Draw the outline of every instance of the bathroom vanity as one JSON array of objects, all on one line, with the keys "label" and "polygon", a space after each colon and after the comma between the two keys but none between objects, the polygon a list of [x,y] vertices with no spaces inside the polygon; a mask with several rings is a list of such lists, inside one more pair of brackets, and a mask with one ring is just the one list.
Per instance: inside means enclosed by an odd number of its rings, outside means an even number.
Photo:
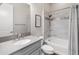
[{"label": "bathroom vanity", "polygon": [[[11,40],[6,42],[0,43],[0,55],[40,55],[41,51],[41,40],[43,39],[35,36],[26,36],[28,37],[24,37],[24,39],[16,40]],[[24,40],[25,41],[29,40],[28,39],[32,40],[24,44],[20,44],[18,43],[19,41],[22,42]],[[16,43],[17,43],[17,44],[16,45]]]},{"label": "bathroom vanity", "polygon": [[38,41],[33,43],[28,46],[24,47],[21,49],[12,53],[11,55],[40,55],[40,53],[41,41],[40,40]]}]

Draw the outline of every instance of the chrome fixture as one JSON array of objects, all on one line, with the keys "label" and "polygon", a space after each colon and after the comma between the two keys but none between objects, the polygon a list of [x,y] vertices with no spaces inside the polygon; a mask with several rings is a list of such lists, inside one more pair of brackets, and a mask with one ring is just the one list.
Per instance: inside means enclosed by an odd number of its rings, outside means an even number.
[{"label": "chrome fixture", "polygon": [[50,15],[49,15],[46,17],[44,18],[47,20],[51,20],[49,21],[53,20],[51,13]]}]

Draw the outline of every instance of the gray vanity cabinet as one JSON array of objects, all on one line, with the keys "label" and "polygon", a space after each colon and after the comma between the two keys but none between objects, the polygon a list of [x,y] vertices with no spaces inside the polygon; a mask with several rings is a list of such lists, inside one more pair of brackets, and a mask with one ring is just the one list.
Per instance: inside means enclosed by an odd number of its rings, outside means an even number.
[{"label": "gray vanity cabinet", "polygon": [[41,49],[41,40],[40,40],[36,42],[34,42],[34,43],[29,45],[29,46],[23,48],[11,54],[12,55],[40,55]]}]

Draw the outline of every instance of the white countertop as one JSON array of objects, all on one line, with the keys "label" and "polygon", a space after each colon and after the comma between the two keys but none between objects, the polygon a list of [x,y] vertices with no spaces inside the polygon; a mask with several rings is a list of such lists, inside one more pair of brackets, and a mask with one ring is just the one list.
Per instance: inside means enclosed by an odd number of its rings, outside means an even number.
[{"label": "white countertop", "polygon": [[14,43],[18,40],[12,40],[1,43],[0,44],[0,55],[8,55],[14,52],[16,52],[16,51],[21,49],[37,41],[42,40],[39,38],[43,38],[41,37],[31,36],[27,36],[23,38],[30,39],[32,40],[29,42],[29,43],[21,45],[14,45]]}]

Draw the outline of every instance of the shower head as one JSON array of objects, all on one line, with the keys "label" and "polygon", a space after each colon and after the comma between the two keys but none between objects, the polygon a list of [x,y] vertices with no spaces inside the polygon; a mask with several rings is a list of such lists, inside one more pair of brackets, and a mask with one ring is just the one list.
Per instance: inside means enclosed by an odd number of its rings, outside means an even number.
[{"label": "shower head", "polygon": [[53,19],[52,15],[47,15],[49,16],[44,18],[47,20],[53,20]]},{"label": "shower head", "polygon": [[53,16],[51,15],[49,15],[49,18]]}]

